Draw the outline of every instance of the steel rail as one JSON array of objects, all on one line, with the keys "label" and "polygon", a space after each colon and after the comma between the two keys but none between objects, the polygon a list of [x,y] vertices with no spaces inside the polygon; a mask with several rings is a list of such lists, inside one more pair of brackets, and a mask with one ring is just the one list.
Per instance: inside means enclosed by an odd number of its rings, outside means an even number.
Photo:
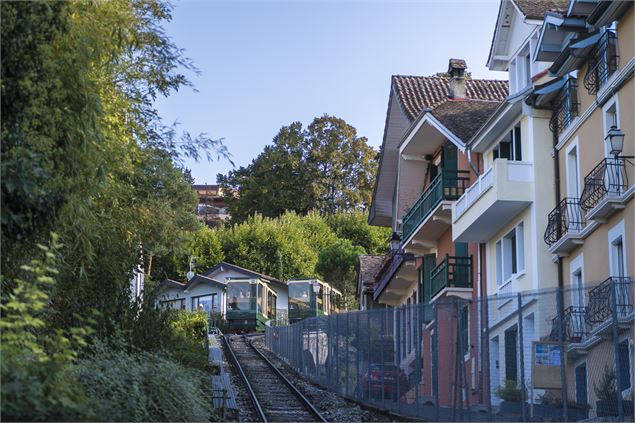
[{"label": "steel rail", "polygon": [[247,377],[232,348],[228,338],[229,335],[224,335],[223,338],[226,346],[229,353],[230,358],[233,363],[238,371],[247,389],[250,399],[253,404],[256,411],[262,421],[266,423],[269,422],[263,410]]},{"label": "steel rail", "polygon": [[317,421],[324,422],[328,422],[323,416],[313,405],[307,397],[301,393],[291,381],[277,368],[275,366],[268,358],[252,344],[251,340],[248,340],[245,336],[245,341],[274,372],[291,390],[301,402],[305,404],[312,414],[320,420]]}]

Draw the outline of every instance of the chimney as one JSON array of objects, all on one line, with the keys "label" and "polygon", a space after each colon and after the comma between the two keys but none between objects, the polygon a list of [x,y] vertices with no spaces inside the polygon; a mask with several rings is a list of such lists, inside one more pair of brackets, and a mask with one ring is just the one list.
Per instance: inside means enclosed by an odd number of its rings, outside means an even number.
[{"label": "chimney", "polygon": [[453,99],[466,99],[466,85],[464,76],[465,70],[467,67],[465,60],[461,59],[456,59],[450,58],[449,63],[448,72],[450,76],[449,87],[449,97]]}]

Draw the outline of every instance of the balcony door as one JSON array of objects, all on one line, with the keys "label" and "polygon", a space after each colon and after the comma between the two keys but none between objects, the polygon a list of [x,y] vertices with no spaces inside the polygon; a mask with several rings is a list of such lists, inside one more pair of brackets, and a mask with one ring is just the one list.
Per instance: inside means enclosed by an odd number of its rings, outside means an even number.
[{"label": "balcony door", "polygon": [[[458,166],[457,148],[454,144],[447,142],[443,145],[442,152],[442,172],[447,173],[457,172]],[[457,192],[458,182],[455,176],[450,176],[444,179],[444,195],[458,197],[459,193]]]},{"label": "balcony door", "polygon": [[[567,149],[566,159],[567,185],[567,196],[579,200],[580,196],[580,179],[579,168],[578,149],[577,140],[572,146]],[[572,202],[567,202],[566,208],[567,206],[566,214],[568,217],[567,222],[568,230],[582,230],[582,221],[580,207],[577,201]]]},{"label": "balcony door", "polygon": [[518,337],[518,331],[516,326],[513,327],[505,331],[504,336],[505,343],[504,347],[505,353],[505,379],[508,380],[518,381],[518,363],[517,359]]}]

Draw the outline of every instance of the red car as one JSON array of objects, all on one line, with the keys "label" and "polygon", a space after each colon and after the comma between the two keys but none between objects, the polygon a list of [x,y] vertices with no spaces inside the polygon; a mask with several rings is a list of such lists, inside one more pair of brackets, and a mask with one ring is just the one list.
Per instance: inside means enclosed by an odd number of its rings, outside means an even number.
[{"label": "red car", "polygon": [[378,398],[382,398],[382,373],[383,375],[383,388],[384,398],[389,398],[398,399],[398,395],[403,396],[409,389],[408,380],[404,372],[398,366],[391,364],[371,364],[366,371],[360,378],[360,386],[365,397]]}]

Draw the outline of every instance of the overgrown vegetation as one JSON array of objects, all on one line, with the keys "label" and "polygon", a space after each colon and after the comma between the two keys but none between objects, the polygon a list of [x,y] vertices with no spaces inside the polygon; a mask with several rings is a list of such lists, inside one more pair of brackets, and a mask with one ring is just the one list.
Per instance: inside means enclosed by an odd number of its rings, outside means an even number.
[{"label": "overgrown vegetation", "polygon": [[305,217],[292,212],[287,212],[276,218],[267,218],[257,214],[238,224],[218,229],[201,229],[194,234],[187,253],[175,259],[174,277],[183,280],[187,271],[190,256],[196,257],[198,272],[203,271],[222,260],[285,280],[291,278],[317,276],[333,284],[344,293],[350,307],[355,307],[354,293],[356,288],[355,271],[359,254],[379,254],[385,251],[390,233],[389,229],[367,225],[367,215],[358,211],[322,215],[317,212],[309,212]]},{"label": "overgrown vegetation", "polygon": [[[164,126],[153,101],[191,84],[185,74],[197,71],[161,28],[171,17],[170,5],[162,0],[114,0],[106,2],[90,1],[48,2],[4,2],[0,3],[2,50],[1,88],[2,298],[2,420],[204,420],[213,419],[203,377],[206,359],[203,344],[179,332],[178,316],[154,308],[152,277],[162,278],[160,263],[185,251],[192,234],[200,227],[193,213],[197,201],[188,172],[182,167],[184,157],[228,156],[224,145],[203,135],[178,134],[173,126]],[[143,255],[147,279],[144,302],[131,301],[129,277]]]}]

